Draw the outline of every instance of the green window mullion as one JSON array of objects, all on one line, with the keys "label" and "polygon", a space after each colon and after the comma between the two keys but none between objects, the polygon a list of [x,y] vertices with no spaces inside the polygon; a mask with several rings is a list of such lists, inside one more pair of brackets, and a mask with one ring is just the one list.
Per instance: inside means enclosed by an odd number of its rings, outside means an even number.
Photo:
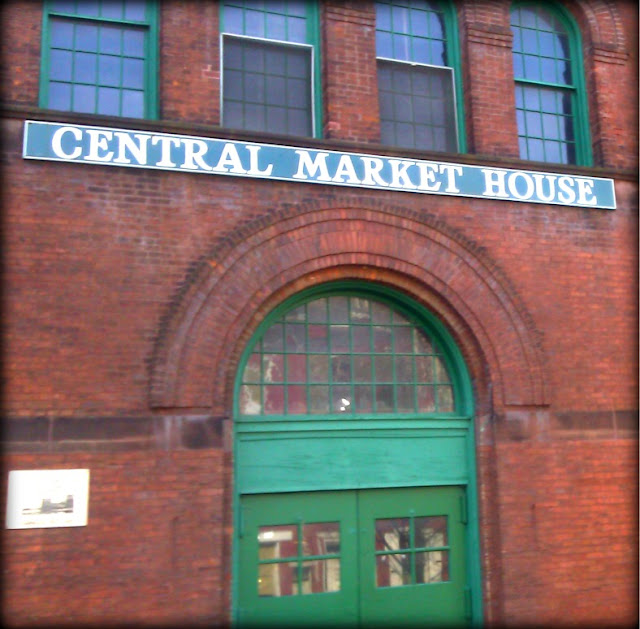
[{"label": "green window mullion", "polygon": [[392,402],[393,406],[392,405],[393,412],[397,412],[398,405],[397,396],[398,398],[396,369],[397,355],[395,350],[396,346],[396,330],[397,328],[393,319],[390,324],[391,336],[391,374],[393,398]]},{"label": "green window mullion", "polygon": [[411,579],[411,583],[414,584],[416,583],[416,577],[415,554],[415,521],[414,514],[410,513],[409,517],[410,535],[410,543],[409,541]]}]

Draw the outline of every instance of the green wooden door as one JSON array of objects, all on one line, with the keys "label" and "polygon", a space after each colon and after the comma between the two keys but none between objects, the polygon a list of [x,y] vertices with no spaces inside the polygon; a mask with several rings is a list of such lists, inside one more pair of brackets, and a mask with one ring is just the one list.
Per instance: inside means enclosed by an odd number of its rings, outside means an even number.
[{"label": "green wooden door", "polygon": [[309,492],[242,496],[239,550],[240,570],[238,618],[240,626],[371,626],[381,624],[396,626],[463,624],[466,620],[465,602],[464,489],[457,487],[439,487]]},{"label": "green wooden door", "polygon": [[467,609],[465,604],[466,576],[464,539],[465,501],[464,489],[457,487],[385,489],[361,491],[358,495],[359,539],[360,568],[359,573],[360,621],[362,626],[430,626],[461,625],[465,623]]}]

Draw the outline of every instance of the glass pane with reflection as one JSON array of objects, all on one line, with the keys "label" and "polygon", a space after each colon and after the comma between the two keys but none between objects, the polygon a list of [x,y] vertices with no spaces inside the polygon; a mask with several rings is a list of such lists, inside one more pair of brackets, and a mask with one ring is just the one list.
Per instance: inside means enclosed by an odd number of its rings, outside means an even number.
[{"label": "glass pane with reflection", "polygon": [[313,593],[334,592],[340,590],[340,559],[324,559],[302,562],[303,580],[303,594]]},{"label": "glass pane with reflection", "polygon": [[419,517],[415,518],[415,548],[440,547],[448,545],[447,530],[447,516],[428,516],[426,517]]},{"label": "glass pane with reflection", "polygon": [[273,597],[290,596],[297,593],[298,586],[297,581],[297,576],[298,566],[297,562],[282,562],[284,563],[264,564],[259,565],[258,576],[258,588],[259,596],[264,597]]},{"label": "glass pane with reflection", "polygon": [[375,522],[376,550],[395,550],[410,548],[410,526],[408,518],[392,518],[390,519],[377,519]]},{"label": "glass pane with reflection", "polygon": [[435,583],[449,580],[449,555],[448,551],[429,551],[431,552],[415,553],[416,569],[416,583]]},{"label": "glass pane with reflection", "polygon": [[[259,527],[258,536],[260,559],[270,559],[292,557],[298,556],[298,536],[296,523],[288,525],[283,525],[265,526]],[[265,550],[263,554],[263,549],[272,549],[269,551]]]},{"label": "glass pane with reflection", "polygon": [[303,540],[302,549],[303,555],[307,556],[312,555],[339,554],[340,550],[340,531],[339,522],[323,522],[319,523],[304,523],[302,531]]},{"label": "glass pane with reflection", "polygon": [[377,587],[396,587],[411,584],[411,578],[410,555],[406,554],[392,554],[388,555],[376,556],[376,583]]}]

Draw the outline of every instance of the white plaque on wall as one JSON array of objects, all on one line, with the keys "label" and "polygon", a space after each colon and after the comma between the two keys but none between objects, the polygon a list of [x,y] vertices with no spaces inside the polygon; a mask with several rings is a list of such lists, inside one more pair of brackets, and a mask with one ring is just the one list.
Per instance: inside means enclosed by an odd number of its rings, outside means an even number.
[{"label": "white plaque on wall", "polygon": [[88,519],[89,469],[60,469],[58,470],[15,470],[9,472],[8,485],[6,527],[10,529],[41,528],[86,526]]}]

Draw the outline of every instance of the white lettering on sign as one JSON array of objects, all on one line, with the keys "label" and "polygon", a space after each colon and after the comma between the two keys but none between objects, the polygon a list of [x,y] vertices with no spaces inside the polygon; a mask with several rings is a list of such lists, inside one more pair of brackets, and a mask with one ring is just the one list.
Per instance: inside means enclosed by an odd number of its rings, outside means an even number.
[{"label": "white lettering on sign", "polygon": [[[317,153],[315,159],[312,161],[308,151],[302,150],[296,150],[295,153],[299,156],[297,172],[291,176],[295,179],[301,179],[306,180],[311,177],[318,181],[330,182],[331,178],[329,175],[326,160],[328,153]],[[320,170],[320,174],[316,177],[315,174]],[[309,174],[303,174],[305,170]]]},{"label": "white lettering on sign", "polygon": [[[118,141],[118,149],[117,156],[114,160],[115,163],[126,164],[132,163],[130,159],[125,156],[127,149],[131,155],[139,165],[147,165],[147,143],[151,136],[143,134],[135,134],[131,135],[123,132],[116,132],[115,135]],[[133,138],[138,139],[138,143],[134,142]]]},{"label": "white lettering on sign", "polygon": [[57,157],[64,159],[74,159],[80,156],[82,152],[81,146],[77,145],[71,153],[65,153],[62,148],[62,138],[64,134],[71,133],[78,142],[82,140],[82,134],[81,130],[73,127],[66,126],[58,129],[53,134],[51,143],[53,151]]},{"label": "white lettering on sign", "polygon": [[615,190],[611,179],[513,169],[400,158],[265,144],[239,142],[217,138],[197,137],[26,120],[23,153],[25,158],[102,164],[272,179],[444,195],[609,209],[615,209]]},{"label": "white lettering on sign", "polygon": [[112,138],[114,134],[110,131],[89,129],[86,132],[90,139],[88,154],[84,158],[86,161],[99,161],[108,162],[113,158],[114,152],[109,150],[109,142]]},{"label": "white lettering on sign", "polygon": [[521,201],[531,201],[558,204],[572,204],[577,203],[582,206],[594,206],[597,202],[593,193],[595,179],[567,176],[558,176],[553,174],[529,173],[522,171],[515,171],[509,172],[502,169],[482,169],[485,185],[483,196],[516,200]]}]

